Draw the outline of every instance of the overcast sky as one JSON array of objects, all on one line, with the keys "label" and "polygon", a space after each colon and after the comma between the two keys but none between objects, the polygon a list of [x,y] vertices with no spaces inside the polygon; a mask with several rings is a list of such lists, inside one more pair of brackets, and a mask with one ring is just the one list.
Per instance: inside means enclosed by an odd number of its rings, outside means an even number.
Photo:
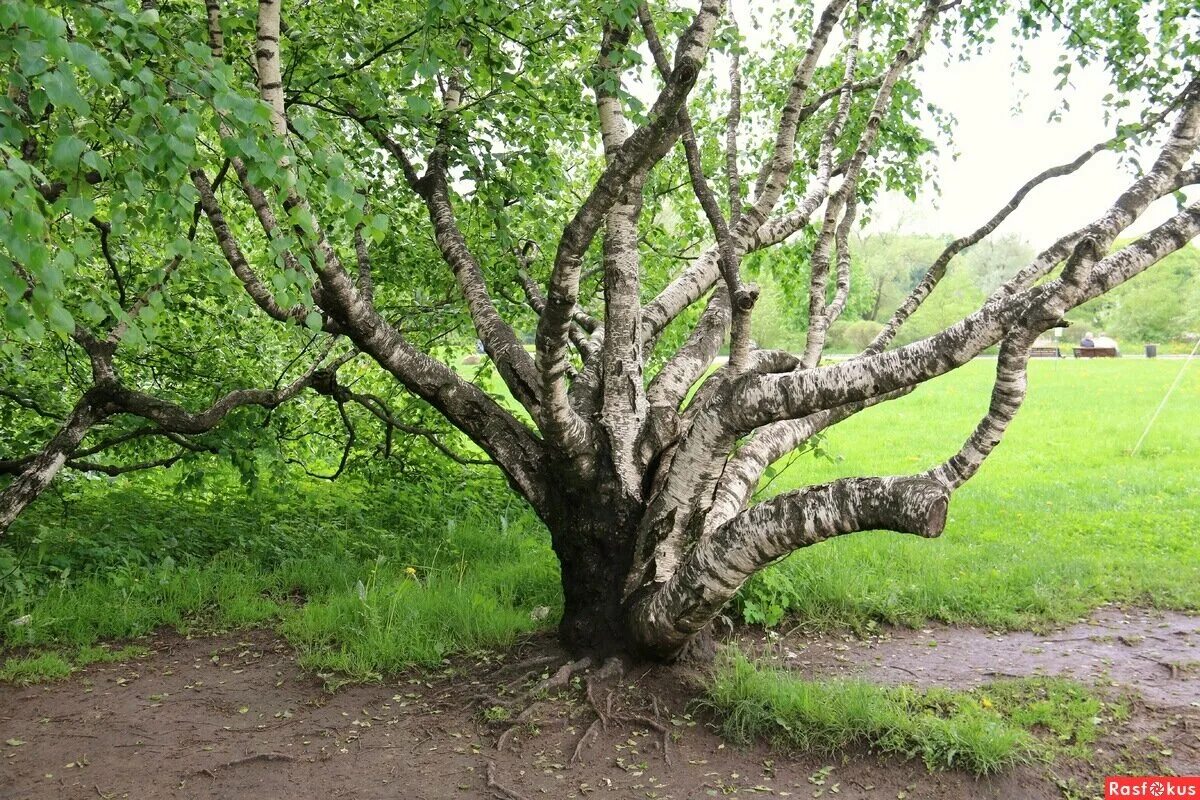
[{"label": "overcast sky", "polygon": [[[1087,148],[1111,136],[1114,128],[1105,124],[1101,98],[1110,91],[1102,68],[1075,69],[1065,95],[1071,107],[1058,122],[1046,121],[1064,95],[1054,89],[1055,79],[1051,74],[1060,51],[1057,40],[1048,36],[1025,47],[1032,68],[1028,74],[1012,75],[1013,41],[1001,36],[985,55],[943,68],[947,49],[938,41],[923,60],[924,70],[913,75],[927,96],[959,119],[951,145],[937,155],[941,195],[930,193],[914,205],[900,195],[888,196],[880,204],[870,229],[960,235],[975,229],[996,212],[1026,180],[1048,167],[1073,160]],[[1111,152],[1098,154],[1075,174],[1040,185],[997,232],[1016,233],[1033,245],[1045,244],[1102,213],[1130,180],[1130,173]],[[1129,231],[1142,232],[1161,222],[1176,211],[1173,199],[1160,202]]]},{"label": "overcast sky", "polygon": [[[918,65],[910,74],[928,98],[958,119],[952,139],[935,157],[941,194],[931,185],[916,204],[895,193],[878,200],[867,229],[962,236],[983,224],[1029,179],[1050,166],[1072,161],[1088,148],[1114,134],[1116,124],[1106,124],[1101,99],[1111,90],[1102,67],[1073,68],[1071,85],[1059,92],[1052,72],[1063,49],[1057,34],[1047,33],[1042,39],[1024,43],[1024,53],[1031,67],[1028,73],[1014,75],[1016,43],[1009,33],[1011,22],[1003,20],[994,31],[997,41],[983,54],[967,62],[947,61],[948,49],[936,36]],[[1045,245],[1103,213],[1132,179],[1128,165],[1121,165],[1115,153],[1099,153],[1074,175],[1054,179],[1036,189],[996,232],[1000,235],[1014,233],[1033,246]],[[792,33],[769,25],[755,28],[745,7],[735,9],[749,48],[767,51]],[[1170,197],[1155,204],[1127,233],[1134,234],[1149,230],[1176,212],[1175,200]],[[1071,107],[1058,122],[1048,122],[1048,116],[1065,98]],[[826,60],[842,43],[836,30],[825,55]],[[774,0],[757,0],[756,7],[769,10]],[[726,70],[722,62],[716,69],[719,76]],[[759,13],[759,19],[769,19],[770,13]],[[1136,108],[1127,120],[1135,120]]]}]

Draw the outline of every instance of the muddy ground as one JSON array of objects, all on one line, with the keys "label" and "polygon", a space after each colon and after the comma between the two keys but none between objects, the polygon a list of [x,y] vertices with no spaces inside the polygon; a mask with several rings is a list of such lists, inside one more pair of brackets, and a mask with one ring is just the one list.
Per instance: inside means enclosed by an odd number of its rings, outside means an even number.
[{"label": "muddy ground", "polygon": [[[167,633],[145,640],[151,654],[130,663],[95,665],[56,685],[0,688],[0,798],[255,798],[413,798],[689,798],[740,796],[948,800],[952,798],[1064,798],[1064,786],[1094,785],[1116,763],[1147,772],[1200,773],[1200,617],[1107,609],[1085,623],[1048,634],[997,634],[971,628],[884,629],[872,636],[792,633],[781,637],[741,634],[741,645],[809,677],[852,673],[882,682],[967,687],[999,677],[1062,673],[1111,693],[1135,693],[1133,717],[1101,741],[1092,764],[1031,765],[983,780],[953,771],[929,773],[921,763],[852,752],[833,758],[730,746],[716,736],[704,715],[686,716],[689,701],[697,695],[696,674],[682,669],[632,670],[615,693],[614,722],[574,753],[596,717],[582,694],[537,707],[531,726],[520,726],[498,751],[497,740],[508,725],[484,719],[480,700],[525,675],[518,663],[562,659],[551,636],[536,636],[501,656],[457,661],[440,670],[327,691],[321,678],[301,671],[287,642],[264,630],[191,640]],[[666,736],[648,724],[615,721],[617,716],[641,716],[666,728]]]}]

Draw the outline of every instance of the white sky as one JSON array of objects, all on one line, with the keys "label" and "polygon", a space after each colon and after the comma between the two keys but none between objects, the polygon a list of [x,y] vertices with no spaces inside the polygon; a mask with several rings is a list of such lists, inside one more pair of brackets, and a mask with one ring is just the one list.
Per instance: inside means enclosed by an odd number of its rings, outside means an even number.
[{"label": "white sky", "polygon": [[[963,63],[952,57],[938,35],[931,40],[925,55],[908,75],[918,83],[925,96],[958,119],[950,145],[941,147],[935,158],[940,195],[930,186],[914,204],[898,193],[886,195],[877,202],[866,230],[961,236],[979,227],[1006,203],[1021,185],[1048,167],[1072,161],[1085,150],[1115,133],[1115,123],[1106,126],[1101,98],[1111,90],[1102,67],[1073,68],[1071,84],[1062,91],[1054,89],[1059,77],[1051,74],[1063,49],[1057,34],[1048,33],[1040,40],[1024,42],[1024,54],[1031,67],[1028,73],[1014,75],[1015,46],[1010,21],[1001,21],[994,31],[996,41],[983,54]],[[1036,248],[1100,216],[1133,178],[1114,153],[1102,152],[1071,176],[1053,179],[1035,189],[997,231],[997,235],[1016,234]],[[749,26],[750,13],[744,8],[736,11],[751,49],[772,48],[771,37],[788,36],[791,32]],[[1158,225],[1176,211],[1175,200],[1169,197],[1156,203],[1126,234],[1138,234]],[[1046,120],[1065,97],[1071,107],[1057,123]],[[842,46],[836,30],[825,55]],[[772,0],[759,1],[758,8],[770,8]],[[1124,121],[1133,121],[1136,109]]]},{"label": "white sky", "polygon": [[[931,45],[920,72],[912,74],[928,98],[958,117],[952,143],[936,156],[941,193],[940,198],[930,191],[915,204],[900,195],[890,195],[879,202],[870,230],[900,230],[905,232],[962,235],[978,227],[997,211],[1023,183],[1047,167],[1071,161],[1089,147],[1113,135],[1113,126],[1105,125],[1101,98],[1110,91],[1103,68],[1073,69],[1071,85],[1060,93],[1054,89],[1057,78],[1050,73],[1058,62],[1059,44],[1051,35],[1026,45],[1025,54],[1032,68],[1028,74],[1013,75],[1014,45],[1007,35],[998,35],[998,41],[982,56],[943,68],[948,50],[939,42]],[[1035,246],[1045,244],[1102,213],[1132,178],[1127,166],[1119,165],[1117,155],[1106,152],[1095,155],[1085,166],[1071,176],[1053,179],[1034,190],[997,233],[1015,233]],[[1175,200],[1168,198],[1155,205],[1128,233],[1140,233],[1160,223],[1175,212]],[[1071,106],[1059,122],[1046,121],[1064,96]]]}]

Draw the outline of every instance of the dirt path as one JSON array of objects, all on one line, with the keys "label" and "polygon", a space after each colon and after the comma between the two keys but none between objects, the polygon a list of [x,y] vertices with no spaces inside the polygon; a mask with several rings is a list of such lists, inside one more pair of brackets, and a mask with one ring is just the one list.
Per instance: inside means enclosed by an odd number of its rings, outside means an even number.
[{"label": "dirt path", "polygon": [[[504,752],[494,749],[500,728],[483,721],[475,696],[491,693],[520,674],[491,660],[450,664],[438,674],[406,677],[327,693],[317,678],[300,671],[287,644],[268,632],[245,632],[193,641],[166,634],[151,641],[151,655],[127,664],[96,665],[60,684],[29,687],[0,686],[0,798],[254,798],[397,798],[423,800],[438,798],[698,798],[734,795],[809,798],[1029,798],[1035,800],[1063,797],[1045,767],[1033,766],[981,781],[956,772],[929,774],[919,762],[899,762],[856,753],[833,759],[727,746],[699,721],[685,717],[687,702],[697,692],[688,674],[674,669],[630,674],[617,703],[663,720],[674,735],[665,738],[649,728],[613,726],[582,752],[582,763],[570,764],[576,744],[595,717],[582,701],[550,703],[531,728],[522,728]],[[1179,772],[1200,772],[1200,719],[1195,672],[1160,666],[1182,658],[1200,638],[1200,618],[1133,614],[1125,623],[1105,613],[1097,625],[1044,637],[992,637],[983,631],[943,628],[922,632],[892,631],[862,643],[837,637],[788,637],[771,648],[774,656],[809,674],[838,674],[857,668],[873,679],[960,685],[986,679],[985,671],[1027,674],[1038,666],[1052,672],[1065,665],[1085,680],[1106,674],[1136,686],[1147,695],[1129,726],[1104,745],[1112,750],[1171,751],[1159,764]],[[505,655],[507,662],[561,656],[549,637],[538,637]]]},{"label": "dirt path", "polygon": [[1025,632],[997,633],[975,628],[941,627],[919,630],[889,628],[869,638],[791,635],[786,636],[774,647],[764,647],[772,641],[765,636],[753,639],[755,649],[798,671],[854,675],[874,682],[969,687],[1000,678],[1034,675],[1064,675],[1088,684],[1100,681],[1135,690],[1146,702],[1161,707],[1195,707],[1200,704],[1200,616],[1142,610],[1104,609],[1078,625],[1043,635]]}]

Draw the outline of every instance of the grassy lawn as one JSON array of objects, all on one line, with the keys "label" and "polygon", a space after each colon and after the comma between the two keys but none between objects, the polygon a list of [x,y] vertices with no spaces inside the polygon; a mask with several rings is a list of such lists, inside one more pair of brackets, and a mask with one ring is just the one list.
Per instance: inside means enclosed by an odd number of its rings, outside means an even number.
[{"label": "grassy lawn", "polygon": [[[876,619],[916,625],[927,619],[1015,628],[1072,620],[1107,600],[1181,609],[1200,609],[1200,364],[1192,364],[1136,457],[1129,453],[1183,363],[1177,360],[1035,361],[1031,366],[1030,395],[1004,440],[976,477],[953,497],[946,532],[936,541],[876,532],[844,537],[796,554],[753,581],[743,594],[742,609],[749,618],[774,623],[786,612],[814,623],[864,625]],[[995,363],[980,359],[894,403],[868,410],[830,432],[826,447],[835,460],[801,459],[780,472],[767,494],[847,475],[917,472],[954,453],[985,410]]]},{"label": "grassy lawn", "polygon": [[0,652],[11,651],[0,663],[0,680],[35,681],[59,678],[104,656],[95,643],[144,635],[164,626],[189,634],[259,625],[277,628],[299,649],[302,665],[319,672],[362,681],[418,665],[435,665],[452,652],[506,647],[521,633],[540,627],[530,613],[539,606],[558,607],[560,594],[557,565],[540,524],[499,485],[486,484],[464,491],[457,481],[377,486],[356,479],[335,485],[306,482],[243,494],[234,483],[216,492],[179,496],[170,482],[158,477],[135,484],[123,482],[104,492],[90,487],[66,496],[46,498],[15,526],[7,547],[0,547],[0,621]]},{"label": "grassy lawn", "polygon": [[[504,646],[521,632],[556,622],[560,600],[556,563],[541,525],[502,487],[447,475],[418,483],[351,481],[332,485],[303,481],[246,492],[233,484],[181,493],[170,473],[129,482],[76,480],[38,501],[0,547],[0,644],[11,656],[0,677],[27,679],[61,674],[99,656],[95,642],[139,636],[163,625],[190,632],[258,624],[274,626],[300,648],[306,666],[361,679],[440,660],[451,652]],[[998,452],[952,502],[947,532],[932,542],[889,533],[856,534],[800,552],[750,582],[737,608],[751,622],[870,626],[884,620],[916,625],[931,619],[1015,628],[1070,621],[1107,600],[1183,609],[1200,607],[1200,367],[1194,364],[1137,457],[1127,454],[1183,362],[1131,360],[1034,362],[1029,400]],[[979,361],[888,406],[868,411],[832,431],[825,446],[834,461],[805,456],[779,474],[767,494],[843,475],[919,471],[955,451],[986,405],[993,362]],[[54,652],[40,663],[10,653],[14,647]],[[551,608],[543,623],[530,616],[540,605]]]}]

